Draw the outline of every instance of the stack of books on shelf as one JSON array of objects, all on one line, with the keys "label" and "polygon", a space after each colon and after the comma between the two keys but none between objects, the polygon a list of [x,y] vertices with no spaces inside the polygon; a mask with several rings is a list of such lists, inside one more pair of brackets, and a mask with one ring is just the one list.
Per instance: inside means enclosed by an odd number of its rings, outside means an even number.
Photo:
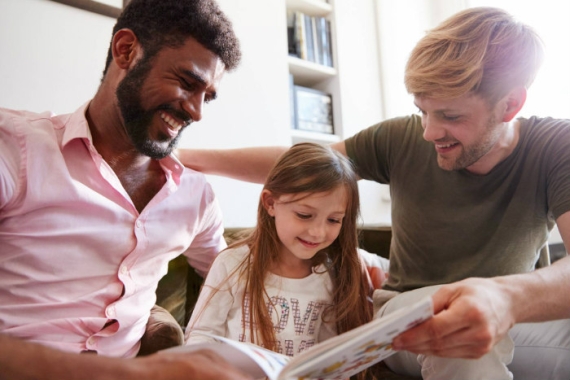
[{"label": "stack of books on shelf", "polygon": [[290,75],[290,92],[292,111],[292,116],[291,125],[293,129],[328,134],[334,134],[334,129],[332,107],[332,99],[331,95],[315,89],[295,85]]},{"label": "stack of books on shelf", "polygon": [[326,66],[333,67],[331,41],[331,30],[330,21],[323,17],[310,16],[298,11],[287,11],[287,17],[288,39],[288,47],[289,55],[320,64]]}]

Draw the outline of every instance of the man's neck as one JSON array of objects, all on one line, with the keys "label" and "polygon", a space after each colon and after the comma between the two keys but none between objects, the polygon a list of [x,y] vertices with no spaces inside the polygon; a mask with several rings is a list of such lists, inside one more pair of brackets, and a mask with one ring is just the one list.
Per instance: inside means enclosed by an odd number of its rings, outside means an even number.
[{"label": "man's neck", "polygon": [[520,122],[516,119],[513,120],[504,124],[503,130],[497,142],[488,153],[474,164],[466,168],[471,173],[479,175],[486,175],[495,167],[513,153],[513,152],[518,144],[520,135]]},{"label": "man's neck", "polygon": [[137,151],[128,137],[118,113],[118,109],[112,103],[101,101],[102,97],[96,96],[89,105],[86,111],[86,116],[92,136],[94,147],[115,173],[137,209],[140,213],[165,183],[164,173],[158,161],[144,155]]}]

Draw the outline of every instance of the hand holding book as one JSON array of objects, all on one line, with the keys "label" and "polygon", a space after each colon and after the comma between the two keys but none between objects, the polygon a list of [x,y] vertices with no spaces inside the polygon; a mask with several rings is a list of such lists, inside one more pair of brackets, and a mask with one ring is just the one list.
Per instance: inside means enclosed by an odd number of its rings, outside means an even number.
[{"label": "hand holding book", "polygon": [[217,352],[233,365],[257,378],[267,377],[271,380],[282,380],[291,378],[308,379],[343,379],[358,373],[395,353],[391,347],[392,340],[401,333],[433,316],[433,308],[431,297],[427,297],[414,304],[372,321],[357,328],[320,343],[292,358],[278,353],[273,352],[252,344],[239,342],[221,337],[213,337],[216,342],[211,342],[177,347],[170,349],[189,351],[200,349],[209,348]]}]

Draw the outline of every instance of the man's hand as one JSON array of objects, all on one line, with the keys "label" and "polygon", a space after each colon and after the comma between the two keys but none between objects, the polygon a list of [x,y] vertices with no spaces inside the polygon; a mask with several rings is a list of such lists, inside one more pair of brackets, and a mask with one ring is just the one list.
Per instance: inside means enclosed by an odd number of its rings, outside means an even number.
[{"label": "man's hand", "polygon": [[492,279],[472,278],[441,287],[432,297],[435,316],[429,320],[403,333],[394,340],[393,347],[397,350],[406,350],[418,354],[433,355],[443,357],[466,358],[479,358],[491,350],[494,345],[506,335],[515,322],[511,312],[511,298],[501,288],[500,284]]},{"label": "man's hand", "polygon": [[0,380],[17,379],[58,379],[81,380],[88,378],[95,380],[185,380],[189,379],[202,380],[253,380],[233,367],[220,356],[209,350],[201,350],[190,352],[173,352],[166,350],[147,356],[131,359],[108,357],[100,355],[70,353],[57,350],[41,345],[0,334]]},{"label": "man's hand", "polygon": [[383,270],[382,268],[376,267],[367,267],[367,272],[369,283],[370,283],[373,290],[376,289],[381,289],[383,284],[387,280],[388,276],[388,273]]},{"label": "man's hand", "polygon": [[136,370],[140,375],[139,379],[170,380],[174,380],[178,379],[183,380],[189,379],[212,380],[241,380],[252,379],[230,365],[217,354],[210,350],[201,350],[188,353],[162,351],[156,354],[131,360],[137,368]]}]

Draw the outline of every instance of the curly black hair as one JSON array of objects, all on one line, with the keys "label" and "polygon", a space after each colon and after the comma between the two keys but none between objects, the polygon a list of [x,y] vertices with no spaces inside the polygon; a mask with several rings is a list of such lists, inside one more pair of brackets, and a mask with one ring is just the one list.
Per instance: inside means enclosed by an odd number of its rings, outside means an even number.
[{"label": "curly black hair", "polygon": [[[120,15],[113,29],[113,36],[118,30],[126,28],[132,30],[140,41],[147,59],[152,57],[165,47],[175,48],[182,46],[190,36],[218,56],[224,64],[226,71],[231,71],[237,67],[241,58],[239,42],[233,30],[231,22],[220,9],[215,0],[131,0]],[[105,68],[103,72],[104,77],[112,60],[111,46],[109,48]]]}]

